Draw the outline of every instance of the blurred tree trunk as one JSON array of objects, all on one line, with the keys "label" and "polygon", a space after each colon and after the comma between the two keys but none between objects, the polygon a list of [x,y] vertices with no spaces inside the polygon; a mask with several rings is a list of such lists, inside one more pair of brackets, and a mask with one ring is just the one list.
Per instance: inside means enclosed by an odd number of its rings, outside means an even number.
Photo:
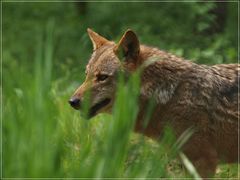
[{"label": "blurred tree trunk", "polygon": [[76,7],[79,14],[80,15],[85,15],[87,12],[87,2],[74,2],[76,3]]},{"label": "blurred tree trunk", "polygon": [[208,33],[212,34],[219,33],[223,32],[226,24],[227,16],[227,12],[228,14],[227,9],[228,4],[227,2],[217,1],[216,0],[215,5],[216,5],[214,9],[213,9],[208,13],[215,15],[215,23],[210,26],[207,30]]}]

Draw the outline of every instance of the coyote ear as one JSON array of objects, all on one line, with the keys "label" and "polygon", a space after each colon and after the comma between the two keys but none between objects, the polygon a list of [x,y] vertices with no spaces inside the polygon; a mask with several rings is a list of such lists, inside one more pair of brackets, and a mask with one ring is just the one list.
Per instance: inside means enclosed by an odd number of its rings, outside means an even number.
[{"label": "coyote ear", "polygon": [[140,46],[139,41],[136,35],[133,31],[129,29],[124,34],[118,44],[115,48],[115,52],[119,57],[120,59],[124,58],[125,59],[136,59],[138,57],[140,50]]},{"label": "coyote ear", "polygon": [[93,45],[93,49],[95,50],[102,46],[104,44],[108,42],[109,42],[109,41],[95,32],[89,28],[87,29],[88,33],[88,34],[91,40]]}]

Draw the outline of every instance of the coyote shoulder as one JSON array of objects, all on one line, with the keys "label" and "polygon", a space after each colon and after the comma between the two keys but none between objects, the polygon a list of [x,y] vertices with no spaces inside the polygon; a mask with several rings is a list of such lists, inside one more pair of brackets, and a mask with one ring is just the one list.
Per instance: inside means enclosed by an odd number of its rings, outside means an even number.
[{"label": "coyote shoulder", "polygon": [[[146,62],[155,59],[153,62],[146,66],[141,75],[141,85],[139,101],[139,112],[136,120],[135,131],[141,133],[154,139],[158,139],[166,125],[170,125],[174,130],[177,137],[189,128],[194,128],[194,133],[188,141],[183,147],[183,151],[191,161],[196,168],[199,174],[203,177],[209,177],[214,175],[217,165],[220,161],[224,161],[228,163],[234,163],[238,161],[239,151],[239,138],[238,134],[239,128],[238,120],[239,116],[239,95],[238,91],[239,75],[240,68],[239,64],[223,64],[211,66],[200,65],[173,55],[167,52],[140,44],[136,34],[131,30],[126,31],[119,42],[117,44],[104,38],[90,29],[88,29],[88,33],[93,44],[94,50],[92,55],[86,68],[86,78],[84,82],[75,92],[69,102],[74,109],[81,109],[81,104],[86,91],[91,90],[91,106],[89,114],[90,118],[102,112],[108,112],[110,113],[113,105],[116,88],[117,74],[122,69],[127,73],[131,73],[135,71]],[[144,126],[144,116],[147,102],[153,98],[157,104],[150,118],[148,125]]]}]

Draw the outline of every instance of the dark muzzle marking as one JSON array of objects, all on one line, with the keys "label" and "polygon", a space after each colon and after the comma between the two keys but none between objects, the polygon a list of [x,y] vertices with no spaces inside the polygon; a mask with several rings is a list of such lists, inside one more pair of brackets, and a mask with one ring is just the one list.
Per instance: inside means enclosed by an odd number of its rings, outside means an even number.
[{"label": "dark muzzle marking", "polygon": [[89,118],[94,117],[92,116],[96,115],[97,111],[99,110],[110,103],[111,99],[107,98],[105,99],[104,99],[98,103],[91,107],[88,114]]}]

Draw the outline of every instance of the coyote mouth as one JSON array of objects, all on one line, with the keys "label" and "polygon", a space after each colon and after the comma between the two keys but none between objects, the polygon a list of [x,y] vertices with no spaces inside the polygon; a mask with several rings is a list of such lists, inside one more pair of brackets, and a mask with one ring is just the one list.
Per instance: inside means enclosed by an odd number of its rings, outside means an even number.
[{"label": "coyote mouth", "polygon": [[96,115],[97,111],[98,111],[110,103],[111,99],[109,98],[105,98],[107,99],[104,99],[96,104],[90,108],[89,114],[89,118],[90,118]]}]

